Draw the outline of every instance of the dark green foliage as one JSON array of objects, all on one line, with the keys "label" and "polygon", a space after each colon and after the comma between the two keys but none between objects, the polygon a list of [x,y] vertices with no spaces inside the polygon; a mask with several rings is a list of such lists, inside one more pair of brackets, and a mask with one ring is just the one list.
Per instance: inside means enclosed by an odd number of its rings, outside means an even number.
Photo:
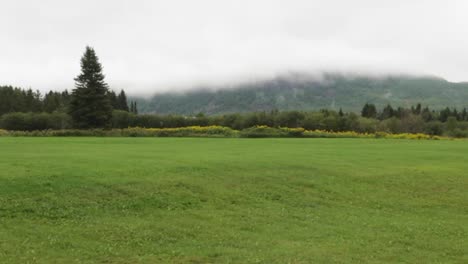
[{"label": "dark green foliage", "polygon": [[421,114],[421,105],[419,102],[415,108],[413,106],[412,109],[413,114],[417,115]]},{"label": "dark green foliage", "polygon": [[[99,128],[91,129],[61,129],[51,130],[11,131],[0,133],[0,137],[5,136],[24,137],[22,136],[41,137],[224,137],[222,138],[231,137],[237,137],[239,132],[226,127],[216,126],[211,126],[209,127],[189,127],[173,128],[155,129],[135,128],[113,129],[103,129]],[[297,137],[299,134],[289,133],[283,133],[287,136],[292,137]]]},{"label": "dark green foliage", "polygon": [[448,135],[452,137],[459,138],[467,138],[468,136],[468,131],[466,130],[458,129],[460,128],[456,128],[452,131],[450,131]]},{"label": "dark green foliage", "polygon": [[373,104],[366,103],[363,108],[361,112],[361,116],[367,118],[376,118],[377,116],[377,110],[375,105]]},{"label": "dark green foliage", "polygon": [[424,121],[421,117],[420,115],[410,115],[405,118],[401,119],[401,128],[402,132],[409,133],[420,133],[424,132],[425,125]]},{"label": "dark green foliage", "polygon": [[444,130],[443,124],[441,122],[437,121],[433,121],[426,123],[424,131],[425,134],[432,135],[437,135],[439,136],[443,134]]},{"label": "dark green foliage", "polygon": [[394,116],[395,114],[395,112],[393,108],[389,103],[382,111],[381,116],[380,114],[380,119],[382,120],[390,118]]},{"label": "dark green foliage", "polygon": [[[50,91],[43,96],[38,91],[34,92],[31,90],[25,90],[9,86],[0,86],[0,116],[7,113],[20,112],[36,112],[34,113],[45,112],[49,113],[56,112],[67,112],[71,97],[67,90],[60,92]],[[120,110],[129,111],[128,105],[126,105],[126,96],[124,91],[122,90],[118,97],[114,91],[109,91],[107,94],[113,109]]]},{"label": "dark green foliage", "polygon": [[241,137],[254,138],[258,138],[277,137],[284,137],[288,134],[287,133],[281,130],[276,128],[266,127],[250,127],[252,128],[247,128],[241,131],[240,135]]},{"label": "dark green foliage", "polygon": [[426,107],[422,110],[421,115],[421,116],[425,122],[427,122],[435,120],[435,113],[430,111],[428,107]]},{"label": "dark green foliage", "polygon": [[40,112],[44,111],[50,113],[56,111],[64,111],[68,104],[69,100],[69,95],[67,91],[61,92],[55,92],[51,91],[43,96],[37,91],[35,92],[30,89],[26,90],[9,86],[0,86],[0,116],[7,113],[16,112]]},{"label": "dark green foliage", "polygon": [[67,91],[61,92],[62,93],[58,92],[49,91],[51,92],[47,93],[42,101],[43,107],[42,111],[46,112],[51,113],[55,111],[65,112],[68,105],[69,104],[70,96]]},{"label": "dark green foliage", "polygon": [[341,117],[344,116],[344,114],[342,110],[342,108],[340,108],[338,113],[340,117],[341,115]]},{"label": "dark green foliage", "polygon": [[131,105],[129,111],[130,109],[130,112],[134,114],[138,114],[137,102],[135,101],[131,101]]},{"label": "dark green foliage", "polygon": [[36,112],[41,111],[42,106],[40,101],[41,95],[39,91],[34,92],[30,89],[28,90],[27,90],[25,98],[25,105],[28,109],[28,110],[32,112]]},{"label": "dark green foliage", "polygon": [[31,127],[29,123],[31,122],[27,113],[23,113],[15,112],[16,113],[11,113],[3,115],[0,121],[0,124],[3,129],[12,130],[29,130]]},{"label": "dark green foliage", "polygon": [[125,128],[129,127],[131,123],[130,123],[132,119],[135,119],[135,116],[127,111],[119,110],[114,110],[112,114],[111,124],[112,128]]},{"label": "dark green foliage", "polygon": [[452,116],[452,112],[451,112],[450,108],[446,107],[444,110],[440,111],[439,120],[442,122],[446,122],[449,117]]},{"label": "dark green foliage", "polygon": [[112,114],[112,106],[109,97],[109,93],[108,86],[105,82],[101,64],[99,62],[94,49],[86,46],[86,50],[81,60],[81,74],[75,79],[76,83],[76,87],[73,91],[69,109],[69,113],[74,121],[74,126],[80,128],[96,128],[109,126]]},{"label": "dark green foliage", "polygon": [[460,115],[460,120],[464,121],[468,121],[468,113],[466,108],[464,108]]},{"label": "dark green foliage", "polygon": [[127,102],[127,98],[125,93],[122,89],[118,96],[114,91],[109,91],[108,94],[109,100],[114,110],[117,110],[130,111]]},{"label": "dark green foliage", "polygon": [[[371,115],[379,118],[361,117],[351,111],[347,113],[324,109],[314,112],[292,111],[276,111],[278,110],[247,113],[241,113],[210,116],[200,113],[194,116],[145,114],[134,114],[135,102],[130,101],[130,112],[122,110],[114,110],[110,121],[109,128],[126,128],[131,127],[154,128],[176,128],[194,126],[222,126],[237,130],[243,130],[258,126],[267,126],[271,128],[303,128],[307,130],[323,130],[335,132],[352,131],[363,133],[385,132],[390,133],[425,133],[431,135],[443,135],[452,136],[456,130],[457,138],[464,134],[459,131],[468,131],[468,123],[465,119],[466,110],[460,111],[448,108],[441,111],[431,110],[427,107],[417,107],[406,108],[400,107],[395,110],[389,104],[380,112],[375,109],[376,113]],[[39,114],[34,115],[22,113],[12,113],[4,116],[3,123],[0,123],[0,128],[11,130],[30,130],[63,128],[64,122],[60,119],[50,119],[46,122],[40,121],[45,119]],[[363,109],[371,109],[372,114],[375,108],[368,104]],[[438,121],[444,119],[443,115],[447,115],[446,122]],[[266,131],[259,134],[264,135],[270,133]],[[268,130],[275,136],[275,132]],[[256,130],[252,130],[254,136]],[[68,127],[69,122],[65,122]],[[413,114],[419,112],[421,114]],[[250,133],[247,129],[246,133]]]},{"label": "dark green foliage", "polygon": [[[117,98],[117,107],[114,108],[116,109],[126,111],[127,111],[128,113],[129,109],[127,102],[127,98],[125,93],[122,89]],[[136,109],[136,106],[135,107]]]},{"label": "dark green foliage", "polygon": [[453,132],[457,127],[457,122],[458,124],[456,117],[452,116],[449,116],[447,119],[446,126],[446,130],[449,132]]},{"label": "dark green foliage", "polygon": [[108,92],[108,96],[110,103],[111,104],[113,109],[119,109],[119,105],[116,93],[114,91],[110,90]]},{"label": "dark green foliage", "polygon": [[67,114],[63,113],[56,112],[52,113],[24,113],[17,112],[13,113],[9,113],[4,115],[0,117],[0,127],[7,130],[30,131],[35,130],[58,129],[66,129],[71,127],[71,122],[70,118]]}]

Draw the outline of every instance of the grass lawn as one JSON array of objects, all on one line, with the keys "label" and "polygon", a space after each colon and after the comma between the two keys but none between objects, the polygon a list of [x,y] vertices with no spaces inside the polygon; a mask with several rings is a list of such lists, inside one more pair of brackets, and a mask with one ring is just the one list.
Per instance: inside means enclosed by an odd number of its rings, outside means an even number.
[{"label": "grass lawn", "polygon": [[359,139],[219,139],[197,138],[11,138],[0,138],[0,263],[397,263],[468,263],[468,141],[423,141]]}]

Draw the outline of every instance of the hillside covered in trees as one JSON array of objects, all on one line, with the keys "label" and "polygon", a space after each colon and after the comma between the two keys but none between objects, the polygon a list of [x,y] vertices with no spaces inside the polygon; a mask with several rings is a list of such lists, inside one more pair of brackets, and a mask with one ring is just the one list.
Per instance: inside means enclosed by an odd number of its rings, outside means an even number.
[{"label": "hillside covered in trees", "polygon": [[183,114],[190,115],[200,113],[215,114],[279,110],[314,110],[325,109],[359,112],[364,104],[371,103],[381,108],[389,104],[395,107],[409,107],[418,103],[433,109],[442,109],[446,107],[455,107],[460,109],[467,106],[468,98],[468,83],[452,83],[440,78],[430,77],[393,76],[379,78],[333,74],[326,74],[320,78],[302,74],[292,74],[266,81],[253,82],[229,87],[202,87],[183,93],[165,93],[157,94],[150,99],[134,98],[138,103],[140,112],[145,113],[174,114]]}]

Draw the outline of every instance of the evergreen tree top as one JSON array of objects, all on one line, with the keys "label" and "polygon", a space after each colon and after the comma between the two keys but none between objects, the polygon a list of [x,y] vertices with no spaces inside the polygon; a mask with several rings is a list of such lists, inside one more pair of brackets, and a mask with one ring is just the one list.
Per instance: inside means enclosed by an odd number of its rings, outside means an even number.
[{"label": "evergreen tree top", "polygon": [[107,88],[108,86],[104,80],[105,76],[102,72],[102,65],[101,65],[94,49],[88,46],[87,46],[85,51],[81,59],[81,73],[75,79],[77,89],[78,88]]}]

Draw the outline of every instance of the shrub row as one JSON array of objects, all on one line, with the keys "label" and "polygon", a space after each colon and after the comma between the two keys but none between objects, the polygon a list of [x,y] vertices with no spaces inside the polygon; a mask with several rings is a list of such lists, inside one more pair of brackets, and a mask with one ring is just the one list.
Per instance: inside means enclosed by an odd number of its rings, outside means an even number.
[{"label": "shrub row", "polygon": [[171,128],[164,128],[160,129],[150,128],[141,128],[137,127],[133,128],[103,130],[105,129],[92,129],[86,130],[72,129],[50,130],[19,131],[12,131],[0,130],[0,136],[35,136],[39,137],[58,136],[66,137],[71,136],[116,137],[236,137],[238,132],[227,127],[215,126],[199,127],[201,126],[191,126],[193,127]]},{"label": "shrub row", "polygon": [[191,127],[171,128],[140,128],[138,127],[134,128],[120,129],[121,135],[124,136],[137,137],[141,136],[158,137],[234,137],[238,135],[238,131],[232,129],[227,127],[217,126],[207,126],[203,127],[199,126],[189,126]]},{"label": "shrub row", "polygon": [[[445,122],[425,120],[421,115],[409,114],[401,118],[393,117],[382,120],[361,117],[353,113],[341,114],[334,111],[323,110],[319,112],[303,112],[293,111],[283,112],[273,111],[269,113],[264,112],[239,114],[229,114],[217,116],[205,116],[201,114],[194,116],[144,114],[139,115],[115,109],[107,129],[124,129],[130,127],[156,128],[161,129],[198,126],[202,127],[211,126],[217,126],[228,127],[234,130],[243,131],[242,136],[249,137],[263,137],[268,136],[273,137],[296,136],[308,134],[304,131],[340,131],[346,134],[338,136],[347,136],[348,131],[353,131],[364,134],[382,132],[395,134],[406,133],[421,133],[431,135],[445,136],[461,138],[468,137],[468,121],[460,121],[451,116]],[[22,113],[14,112],[0,116],[0,129],[19,131],[52,130],[70,129],[74,127],[70,116],[62,112],[44,113],[33,112],[29,113]],[[296,128],[299,130],[267,129],[283,127]],[[178,134],[185,134],[177,130]]]},{"label": "shrub row", "polygon": [[15,112],[1,116],[0,121],[0,127],[7,130],[23,131],[44,130],[52,129],[53,130],[68,129],[72,127],[72,122],[70,116],[64,113],[57,112],[51,113],[29,113]]},{"label": "shrub row", "polygon": [[448,137],[444,137],[419,133],[407,133],[393,134],[384,132],[368,133],[360,133],[352,131],[338,132],[334,132],[322,130],[306,130],[302,128],[274,128],[266,126],[257,126],[238,131],[227,127],[217,126],[190,126],[192,127],[170,128],[142,128],[138,127],[132,128],[103,130],[103,129],[80,130],[74,129],[48,130],[22,131],[12,131],[0,130],[0,136],[36,136],[40,137],[55,136],[83,136],[106,137],[231,137],[254,138],[290,138],[294,137],[313,138],[374,138],[397,139],[408,139],[431,140],[448,139]]},{"label": "shrub row", "polygon": [[265,126],[255,126],[241,131],[239,136],[248,138],[275,137],[295,137],[318,138],[376,138],[399,139],[424,139],[428,140],[430,139],[435,140],[444,139],[447,137],[444,137],[419,133],[404,133],[394,134],[385,132],[365,133],[361,133],[350,131],[337,132],[321,130],[306,130],[302,128],[273,128]]}]

